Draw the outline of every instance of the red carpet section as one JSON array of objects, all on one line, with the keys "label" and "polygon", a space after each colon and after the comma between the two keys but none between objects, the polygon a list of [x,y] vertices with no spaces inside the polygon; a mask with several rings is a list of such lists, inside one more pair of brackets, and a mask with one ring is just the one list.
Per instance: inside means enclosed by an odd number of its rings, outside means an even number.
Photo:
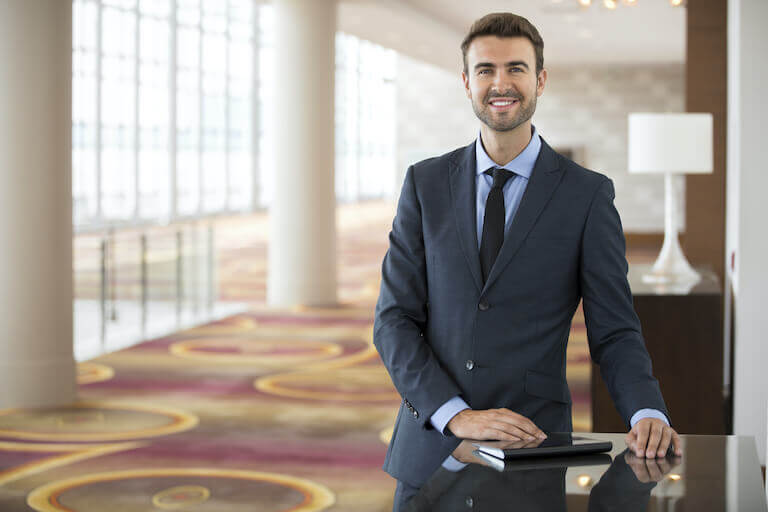
[{"label": "red carpet section", "polygon": [[[121,510],[280,511],[390,511],[393,482],[380,468],[399,399],[371,343],[372,314],[369,307],[295,311],[255,311],[149,342],[79,365],[80,401],[71,407],[0,411],[0,511],[83,511]],[[587,382],[571,375],[578,429],[587,429]],[[582,346],[583,325],[575,325],[571,347]],[[584,364],[571,364],[572,372],[583,373]]]}]

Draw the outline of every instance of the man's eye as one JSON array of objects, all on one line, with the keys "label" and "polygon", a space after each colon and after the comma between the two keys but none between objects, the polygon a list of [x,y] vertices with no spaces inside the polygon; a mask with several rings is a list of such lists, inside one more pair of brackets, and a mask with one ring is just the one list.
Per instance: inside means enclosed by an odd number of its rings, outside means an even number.
[{"label": "man's eye", "polygon": [[515,67],[510,68],[510,71],[518,72],[519,71],[523,71],[523,68],[515,66]]},{"label": "man's eye", "polygon": [[488,69],[481,69],[483,70],[479,70],[478,74],[489,74],[490,72],[490,70]]}]

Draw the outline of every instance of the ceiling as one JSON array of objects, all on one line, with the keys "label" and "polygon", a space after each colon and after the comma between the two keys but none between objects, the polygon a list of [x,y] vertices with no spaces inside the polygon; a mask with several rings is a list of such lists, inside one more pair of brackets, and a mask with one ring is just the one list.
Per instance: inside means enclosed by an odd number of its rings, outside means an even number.
[{"label": "ceiling", "polygon": [[504,11],[513,12],[526,17],[538,28],[545,42],[545,66],[590,64],[683,63],[685,58],[686,8],[671,7],[668,0],[637,0],[637,5],[625,6],[620,2],[615,10],[604,9],[601,0],[595,0],[590,8],[581,8],[575,0],[339,0],[339,29],[452,71],[459,71],[461,66],[459,45],[472,22],[486,13]]}]

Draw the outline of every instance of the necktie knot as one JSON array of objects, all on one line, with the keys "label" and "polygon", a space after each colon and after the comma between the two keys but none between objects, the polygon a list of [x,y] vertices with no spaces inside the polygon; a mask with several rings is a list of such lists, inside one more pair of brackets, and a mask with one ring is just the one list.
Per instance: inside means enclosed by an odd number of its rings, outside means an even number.
[{"label": "necktie knot", "polygon": [[493,179],[492,189],[497,188],[503,188],[503,187],[507,180],[514,176],[514,173],[505,169],[499,168],[492,168],[484,172],[490,175],[494,178]]}]

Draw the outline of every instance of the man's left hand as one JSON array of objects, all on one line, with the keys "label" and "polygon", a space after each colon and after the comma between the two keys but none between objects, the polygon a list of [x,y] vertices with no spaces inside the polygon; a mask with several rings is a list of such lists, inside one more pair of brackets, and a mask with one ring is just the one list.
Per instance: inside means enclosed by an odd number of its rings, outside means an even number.
[{"label": "man's left hand", "polygon": [[626,445],[634,452],[637,457],[645,457],[649,458],[662,457],[666,455],[671,442],[675,456],[682,456],[682,444],[679,436],[675,430],[670,427],[662,420],[655,418],[643,418],[637,422],[634,426],[628,433],[625,439]]}]

